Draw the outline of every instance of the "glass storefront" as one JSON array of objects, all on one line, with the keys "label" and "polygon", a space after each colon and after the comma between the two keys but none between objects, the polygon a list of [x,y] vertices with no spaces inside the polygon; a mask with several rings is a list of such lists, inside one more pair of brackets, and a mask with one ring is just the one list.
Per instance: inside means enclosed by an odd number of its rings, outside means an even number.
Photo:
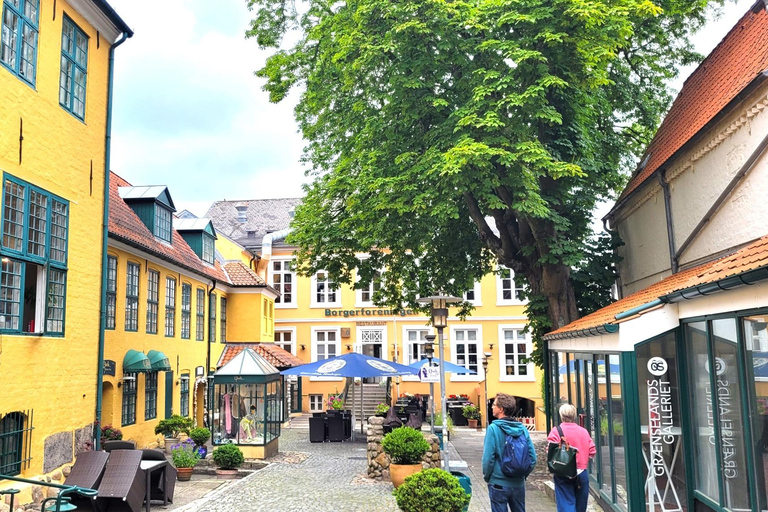
[{"label": "glass storefront", "polygon": [[745,366],[752,410],[752,434],[754,441],[753,445],[756,495],[759,510],[763,511],[768,510],[768,382],[768,320],[768,314],[754,315],[742,319],[746,357]]}]

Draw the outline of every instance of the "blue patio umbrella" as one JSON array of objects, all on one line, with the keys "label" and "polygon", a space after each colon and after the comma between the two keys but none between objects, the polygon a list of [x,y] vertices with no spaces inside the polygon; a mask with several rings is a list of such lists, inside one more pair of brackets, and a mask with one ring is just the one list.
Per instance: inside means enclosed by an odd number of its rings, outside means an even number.
[{"label": "blue patio umbrella", "polygon": [[[476,372],[472,370],[462,366],[446,361],[444,364],[446,372],[458,373],[467,374],[476,374]],[[429,359],[423,359],[414,362],[407,366],[415,368],[419,370],[429,364]],[[440,360],[436,358],[432,358],[432,366],[436,367],[440,365]]]},{"label": "blue patio umbrella", "polygon": [[418,373],[417,369],[404,365],[374,357],[352,352],[333,358],[310,363],[281,371],[282,375],[294,375],[302,377],[359,377],[363,378],[376,377],[392,377],[400,375],[413,375]]}]

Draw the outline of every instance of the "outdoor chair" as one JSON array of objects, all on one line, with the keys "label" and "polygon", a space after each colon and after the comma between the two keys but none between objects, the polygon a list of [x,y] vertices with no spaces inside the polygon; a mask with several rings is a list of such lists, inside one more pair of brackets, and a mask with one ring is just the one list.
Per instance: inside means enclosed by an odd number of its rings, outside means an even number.
[{"label": "outdoor chair", "polygon": [[[65,485],[76,486],[83,488],[98,489],[109,455],[108,453],[100,451],[88,451],[80,453],[77,457],[69,475],[65,478]],[[77,506],[79,510],[92,510],[95,512],[99,511],[95,496],[91,497],[84,496],[74,493],[70,493],[69,496],[73,505]]]},{"label": "outdoor chair", "polygon": [[110,454],[98,489],[97,500],[100,509],[105,512],[140,512],[145,496],[146,485],[144,472],[139,469],[142,458],[142,451],[136,450],[113,450]]},{"label": "outdoor chair", "polygon": [[[150,500],[163,501],[164,496],[170,504],[173,502],[173,497],[177,475],[177,471],[175,467],[168,463],[165,469],[165,478],[163,479],[161,474],[155,473],[151,474],[150,489]],[[160,461],[167,460],[163,451],[152,449],[142,449],[142,460]]]},{"label": "outdoor chair", "polygon": [[113,450],[134,450],[136,447],[134,441],[120,440],[111,440],[103,442],[103,450],[107,452],[111,452]]}]

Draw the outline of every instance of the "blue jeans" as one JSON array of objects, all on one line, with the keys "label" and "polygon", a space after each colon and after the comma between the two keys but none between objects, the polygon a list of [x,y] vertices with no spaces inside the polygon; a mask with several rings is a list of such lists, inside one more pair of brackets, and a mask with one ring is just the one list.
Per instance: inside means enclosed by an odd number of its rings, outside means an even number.
[{"label": "blue jeans", "polygon": [[512,512],[525,512],[525,487],[516,488],[510,487],[497,486],[493,484],[488,484],[488,491],[491,503],[491,508],[492,512],[507,512],[508,508]]},{"label": "blue jeans", "polygon": [[589,479],[588,472],[585,470],[572,479],[567,478],[554,475],[556,506],[557,504],[557,512],[586,512],[589,494]]}]

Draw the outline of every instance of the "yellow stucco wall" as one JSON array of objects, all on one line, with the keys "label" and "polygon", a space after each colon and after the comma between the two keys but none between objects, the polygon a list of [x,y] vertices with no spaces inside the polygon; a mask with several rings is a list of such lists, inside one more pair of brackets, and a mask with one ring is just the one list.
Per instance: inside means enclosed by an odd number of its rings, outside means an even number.
[{"label": "yellow stucco wall", "polygon": [[241,289],[229,294],[227,306],[228,312],[228,340],[244,342],[273,342],[274,326],[274,319],[269,317],[269,312],[274,310],[274,300],[258,291]]},{"label": "yellow stucco wall", "polygon": [[[240,261],[248,265],[254,255],[248,251],[242,246],[224,235],[217,232],[216,249],[226,261]],[[254,258],[254,265],[256,261]]]},{"label": "yellow stucco wall", "polygon": [[[72,432],[92,423],[95,415],[98,345],[102,220],[109,43],[102,35],[97,49],[97,32],[65,0],[59,0],[53,13],[54,2],[40,1],[36,83],[33,88],[4,67],[0,67],[0,170],[69,201],[69,218],[65,337],[0,335],[0,416],[13,411],[33,411],[34,419],[30,448],[31,462],[20,476],[31,477],[43,471],[43,450],[46,439],[53,434]],[[58,104],[62,22],[64,12],[89,36],[86,108],[85,122],[80,121]],[[20,126],[23,122],[22,161],[19,161]]]}]

